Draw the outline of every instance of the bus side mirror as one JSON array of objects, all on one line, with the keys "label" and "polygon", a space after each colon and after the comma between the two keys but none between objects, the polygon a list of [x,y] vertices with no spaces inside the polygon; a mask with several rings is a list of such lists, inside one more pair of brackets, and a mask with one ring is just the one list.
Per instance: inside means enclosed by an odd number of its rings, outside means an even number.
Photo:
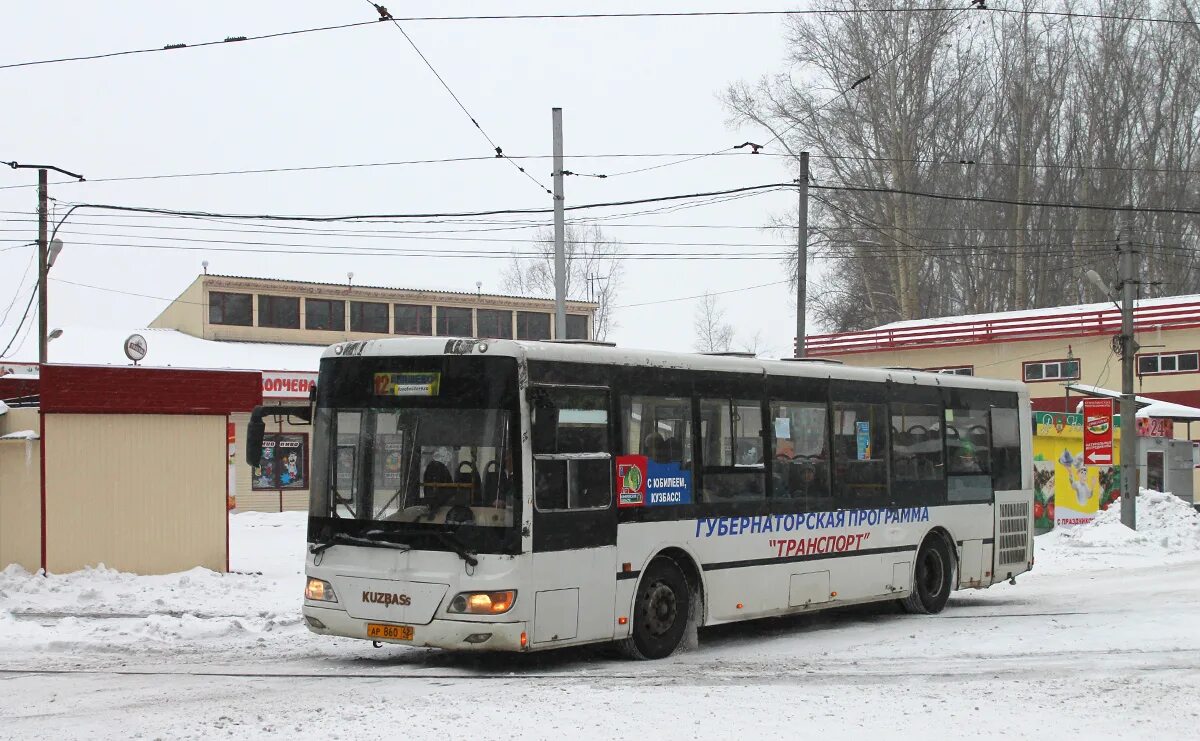
[{"label": "bus side mirror", "polygon": [[247,426],[246,461],[251,467],[256,467],[261,463],[262,445],[265,433],[265,425],[263,418],[265,411],[264,407],[258,405],[253,411]]}]

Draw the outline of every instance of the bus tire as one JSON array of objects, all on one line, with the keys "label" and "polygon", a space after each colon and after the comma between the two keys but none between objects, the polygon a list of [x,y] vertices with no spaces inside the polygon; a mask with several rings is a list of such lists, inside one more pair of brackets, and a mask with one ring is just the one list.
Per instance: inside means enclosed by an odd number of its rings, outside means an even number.
[{"label": "bus tire", "polygon": [[913,576],[913,587],[911,593],[899,601],[905,611],[914,614],[936,614],[941,612],[947,604],[953,586],[954,566],[953,558],[944,538],[934,534],[926,538],[918,551]]},{"label": "bus tire", "polygon": [[675,651],[683,640],[689,622],[692,599],[686,577],[675,561],[668,558],[658,558],[651,562],[640,580],[635,594],[631,635],[618,643],[618,648],[628,657],[640,660],[651,660],[665,658]]}]

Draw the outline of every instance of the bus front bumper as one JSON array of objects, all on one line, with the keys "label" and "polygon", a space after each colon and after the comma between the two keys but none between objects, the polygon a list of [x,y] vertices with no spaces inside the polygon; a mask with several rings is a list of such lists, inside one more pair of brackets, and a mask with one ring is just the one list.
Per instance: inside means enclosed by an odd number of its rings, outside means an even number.
[{"label": "bus front bumper", "polygon": [[528,651],[526,622],[487,622],[434,619],[429,624],[406,626],[412,628],[412,640],[398,640],[369,636],[368,630],[369,621],[353,618],[345,610],[304,604],[303,611],[306,625],[310,631],[322,635],[340,636],[409,646],[482,651]]}]

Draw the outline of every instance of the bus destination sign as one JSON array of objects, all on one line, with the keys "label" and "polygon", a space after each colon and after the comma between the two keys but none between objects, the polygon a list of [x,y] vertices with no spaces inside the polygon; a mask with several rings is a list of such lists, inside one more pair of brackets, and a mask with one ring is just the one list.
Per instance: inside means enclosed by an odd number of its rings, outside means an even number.
[{"label": "bus destination sign", "polygon": [[437,396],[440,388],[440,372],[408,372],[406,373],[374,373],[374,395],[379,396]]}]

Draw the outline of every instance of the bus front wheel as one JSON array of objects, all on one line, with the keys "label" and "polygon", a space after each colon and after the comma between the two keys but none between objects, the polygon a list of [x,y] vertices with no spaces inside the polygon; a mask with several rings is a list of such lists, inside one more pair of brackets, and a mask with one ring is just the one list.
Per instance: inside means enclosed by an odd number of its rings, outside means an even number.
[{"label": "bus front wheel", "polygon": [[944,539],[934,534],[927,538],[918,551],[914,569],[913,588],[909,596],[899,601],[907,612],[917,614],[939,614],[947,604],[953,584],[954,566],[953,558]]},{"label": "bus front wheel", "polygon": [[644,660],[664,658],[676,650],[684,636],[690,615],[691,597],[686,577],[676,562],[668,558],[658,558],[651,562],[640,580],[635,597],[631,636],[621,641],[619,646],[628,657]]}]

